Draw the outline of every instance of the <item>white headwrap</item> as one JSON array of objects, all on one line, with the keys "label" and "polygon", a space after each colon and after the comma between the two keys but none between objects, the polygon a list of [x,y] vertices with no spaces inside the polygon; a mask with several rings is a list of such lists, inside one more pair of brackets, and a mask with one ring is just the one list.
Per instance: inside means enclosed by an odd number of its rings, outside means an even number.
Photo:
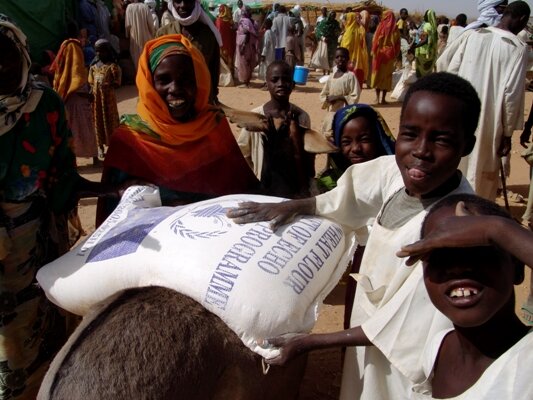
[{"label": "white headwrap", "polygon": [[477,8],[480,14],[477,20],[473,22],[466,26],[465,30],[471,29],[475,29],[480,27],[484,24],[488,26],[492,26],[496,25],[500,22],[502,15],[497,12],[495,8],[496,7],[504,2],[506,0],[478,0],[478,6]]},{"label": "white headwrap", "polygon": [[180,17],[173,5],[173,0],[168,0],[168,7],[174,17],[181,25],[186,26],[191,25],[199,20],[203,23],[208,26],[213,33],[218,43],[219,47],[221,47],[223,43],[220,33],[213,23],[209,17],[202,8],[200,4],[200,0],[196,0],[195,6],[190,16],[184,18]]},{"label": "white headwrap", "polygon": [[17,89],[12,93],[6,96],[0,94],[0,136],[10,131],[19,120],[23,113],[29,113],[35,110],[41,98],[43,91],[35,88],[33,77],[29,72],[31,62],[26,42],[26,37],[22,31],[4,14],[0,14],[0,34],[4,35],[13,41],[19,51],[22,58],[22,69],[21,80]]}]

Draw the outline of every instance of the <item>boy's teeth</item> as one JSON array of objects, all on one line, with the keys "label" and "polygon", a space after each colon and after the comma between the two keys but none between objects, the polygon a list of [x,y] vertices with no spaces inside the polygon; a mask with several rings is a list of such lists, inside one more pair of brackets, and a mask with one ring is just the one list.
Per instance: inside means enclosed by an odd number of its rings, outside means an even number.
[{"label": "boy's teeth", "polygon": [[450,293],[450,297],[454,298],[455,297],[468,297],[472,295],[476,295],[478,294],[478,290],[474,288],[455,288],[457,289],[453,289]]}]

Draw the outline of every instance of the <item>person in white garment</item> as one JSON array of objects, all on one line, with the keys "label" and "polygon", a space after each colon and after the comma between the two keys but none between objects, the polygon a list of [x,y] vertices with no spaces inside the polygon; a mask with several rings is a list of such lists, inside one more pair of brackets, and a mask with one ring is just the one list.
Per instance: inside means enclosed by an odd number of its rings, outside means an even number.
[{"label": "person in white garment", "polygon": [[130,41],[130,54],[136,69],[138,65],[138,60],[146,42],[154,38],[156,30],[155,31],[153,18],[149,7],[140,0],[137,0],[127,6],[125,16],[125,26],[126,36]]},{"label": "person in white garment", "polygon": [[347,231],[356,231],[375,218],[366,246],[360,270],[356,277],[358,281],[349,330],[327,334],[302,334],[289,339],[277,338],[267,342],[282,346],[280,356],[266,361],[274,364],[282,363],[300,353],[314,349],[335,346],[357,346],[346,348],[340,399],[386,400],[409,398],[413,383],[425,380],[421,362],[424,346],[434,333],[451,327],[450,321],[440,314],[428,300],[422,277],[422,264],[407,265],[405,260],[397,257],[396,252],[403,246],[419,239],[422,222],[430,207],[444,197],[456,193],[472,193],[472,188],[457,169],[461,158],[472,150],[481,106],[475,89],[465,80],[455,75],[446,73],[434,73],[420,79],[411,86],[403,103],[394,156],[385,156],[349,167],[339,180],[336,188],[316,197],[274,204],[242,203],[239,208],[229,210],[227,215],[238,223],[257,221],[270,221],[272,229],[278,229],[298,215],[319,215],[333,220],[343,225]]},{"label": "person in white garment", "polygon": [[454,25],[450,27],[448,36],[447,45],[448,46],[463,33],[467,24],[467,18],[466,14],[462,13],[456,16],[455,21],[455,25]]},{"label": "person in white garment", "polygon": [[237,29],[237,27],[240,21],[242,15],[243,7],[243,2],[242,0],[238,0],[237,3],[237,8],[234,10],[233,15],[233,21],[235,25],[235,29]]},{"label": "person in white garment", "polygon": [[478,4],[477,8],[480,14],[478,18],[474,21],[466,26],[465,30],[475,29],[483,27],[488,27],[497,25],[500,21],[502,17],[503,12],[508,4],[508,0],[478,0]]},{"label": "person in white garment", "polygon": [[154,28],[156,32],[160,27],[159,18],[156,11],[157,4],[155,0],[144,0],[144,4],[146,4],[150,9],[150,11],[152,15],[154,27]]},{"label": "person in white garment", "polygon": [[524,278],[524,264],[533,265],[533,233],[517,224],[508,213],[492,202],[477,196],[463,194],[445,198],[432,208],[423,224],[421,241],[403,248],[399,255],[411,256],[415,259],[423,257],[424,281],[430,299],[437,309],[453,322],[453,328],[438,332],[426,347],[423,360],[427,380],[413,388],[413,399],[513,399],[533,399],[533,386],[529,372],[533,364],[533,331],[521,321],[515,312],[514,285],[520,284]]},{"label": "person in white garment", "polygon": [[281,5],[279,9],[278,15],[273,19],[273,24],[271,29],[273,36],[275,40],[276,54],[276,60],[285,60],[285,50],[288,31],[291,25],[291,17],[287,13],[285,6]]},{"label": "person in white garment", "polygon": [[483,102],[480,123],[476,132],[476,145],[471,155],[462,160],[460,168],[473,187],[477,194],[490,200],[494,200],[497,194],[501,157],[509,154],[511,147],[511,137],[514,131],[523,127],[524,91],[527,56],[527,46],[516,36],[527,24],[531,12],[527,2],[517,1],[508,5],[499,24],[495,27],[484,28],[466,31],[446,49],[437,62],[437,70],[455,73],[471,82]]},{"label": "person in white garment", "polygon": [[333,136],[333,120],[336,112],[347,105],[355,104],[359,102],[359,98],[361,93],[361,88],[354,74],[348,70],[349,52],[346,48],[338,47],[335,52],[335,60],[336,68],[335,72],[331,73],[320,94],[319,98],[322,105],[322,109],[326,109],[328,112],[323,120],[322,127],[322,131],[323,135],[332,140]]}]

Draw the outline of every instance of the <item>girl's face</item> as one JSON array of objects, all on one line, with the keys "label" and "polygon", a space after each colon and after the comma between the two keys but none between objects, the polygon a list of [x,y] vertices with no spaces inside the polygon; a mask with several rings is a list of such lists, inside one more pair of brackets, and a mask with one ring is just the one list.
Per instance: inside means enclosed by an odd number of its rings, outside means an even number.
[{"label": "girl's face", "polygon": [[361,116],[352,119],[345,124],[340,143],[342,155],[352,164],[356,164],[368,161],[376,158],[380,156],[382,152],[380,143],[378,141],[377,136],[374,132],[367,118]]},{"label": "girl's face", "polygon": [[0,35],[0,53],[3,57],[0,57],[0,95],[10,95],[18,88],[22,78],[22,56],[14,43],[8,38],[3,35]]},{"label": "girl's face", "polygon": [[154,88],[167,105],[170,113],[174,119],[183,122],[187,121],[193,118],[195,113],[194,106],[197,90],[193,62],[191,58],[187,55],[180,54],[166,57],[162,60],[153,73],[153,80]]}]

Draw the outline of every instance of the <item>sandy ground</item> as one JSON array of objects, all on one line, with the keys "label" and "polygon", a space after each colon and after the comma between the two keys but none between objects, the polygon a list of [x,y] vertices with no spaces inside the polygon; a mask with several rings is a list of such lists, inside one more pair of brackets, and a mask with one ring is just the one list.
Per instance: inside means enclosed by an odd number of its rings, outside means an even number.
[{"label": "sandy ground", "polygon": [[[307,371],[300,392],[300,400],[325,400],[338,398],[341,379],[341,350],[322,350],[310,354]],[[318,97],[322,86],[318,81],[320,74],[311,71],[307,86],[297,86],[292,95],[291,100],[310,114],[313,128],[319,131],[325,111],[321,107]],[[269,93],[260,89],[262,82],[255,80],[249,89],[232,87],[220,88],[219,100],[231,107],[249,110],[260,105],[269,99]],[[313,332],[329,332],[342,329],[344,290],[342,281],[327,298]],[[511,160],[512,170],[508,185],[508,189],[527,198],[529,183],[529,167],[520,157],[521,148],[518,141],[519,132],[515,132]],[[126,86],[118,90],[117,94],[120,114],[135,112],[137,94],[135,86]],[[80,214],[84,228],[90,234],[94,229],[95,199],[85,199],[80,202]],[[394,134],[398,133],[400,103],[391,103],[378,108]],[[100,180],[100,168],[92,167],[90,159],[78,159],[81,173],[89,179]],[[519,220],[525,209],[525,202],[510,201],[511,213]],[[524,284],[517,287],[517,304],[521,304],[525,298],[528,291],[528,285]],[[360,102],[371,103],[375,97],[373,91],[364,88]],[[529,92],[526,95],[526,108],[524,112],[526,117],[533,99],[533,93]],[[317,158],[317,172],[325,166],[325,157],[321,156]],[[238,128],[232,126],[234,133],[238,134]],[[529,283],[529,274],[524,282]],[[497,200],[503,205],[503,198]]]}]

